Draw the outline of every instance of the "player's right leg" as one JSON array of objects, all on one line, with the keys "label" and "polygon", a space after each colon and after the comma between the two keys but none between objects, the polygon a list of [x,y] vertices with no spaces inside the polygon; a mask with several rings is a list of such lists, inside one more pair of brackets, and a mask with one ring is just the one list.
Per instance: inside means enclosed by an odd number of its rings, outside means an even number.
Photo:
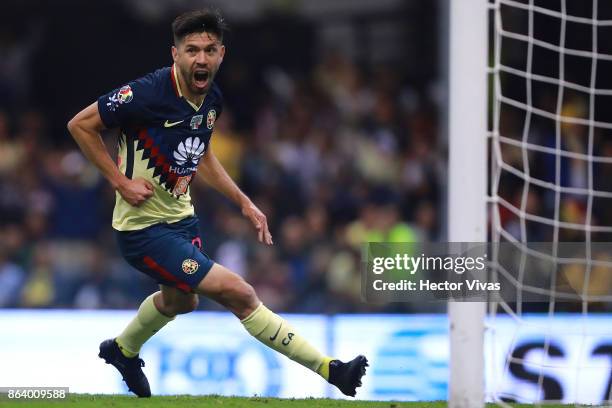
[{"label": "player's right leg", "polygon": [[204,295],[220,303],[237,316],[250,334],[264,344],[322,376],[326,380],[337,387],[346,395],[355,396],[357,387],[361,386],[361,380],[367,366],[367,359],[363,356],[359,356],[350,362],[346,363],[333,359],[322,354],[310,344],[285,320],[265,307],[258,298],[252,286],[239,276],[221,265],[214,264],[196,289],[196,293]]},{"label": "player's right leg", "polygon": [[160,285],[161,291],[156,292],[147,298],[141,305],[135,317],[115,340],[126,357],[133,357],[137,356],[141,348],[146,341],[169,322],[174,319],[176,315],[188,313],[196,309],[198,304],[198,295],[191,293],[186,293],[173,287],[165,285]]},{"label": "player's right leg", "polygon": [[187,293],[174,287],[164,285],[160,285],[161,295],[155,298],[155,305],[161,313],[167,316],[175,316],[179,314],[185,314],[196,310],[199,303],[199,297],[194,293]]},{"label": "player's right leg", "polygon": [[[206,265],[209,261],[190,240],[192,226],[197,226],[197,218],[185,220],[170,226],[162,224],[142,230],[118,233],[119,246],[124,257],[133,267],[157,280],[160,284],[161,291],[156,292],[145,299],[140,306],[136,315],[132,320],[116,338],[102,341],[99,356],[118,370],[131,391],[140,397],[147,397],[151,395],[149,384],[142,370],[144,363],[139,357],[139,351],[145,342],[179,314],[191,312],[197,307],[199,297],[190,289],[199,283],[208,269]],[[195,271],[183,269],[182,264],[188,261],[196,266]]]},{"label": "player's right leg", "polygon": [[120,335],[115,338],[103,341],[100,345],[99,357],[105,360],[106,364],[111,364],[119,371],[129,390],[133,392],[140,397],[149,397],[151,393],[149,383],[142,369],[144,362],[139,356],[139,352],[143,344],[152,336],[174,318],[176,314],[193,310],[198,303],[193,304],[192,296],[173,293],[176,289],[160,284],[161,290],[151,295],[142,302],[136,315],[124,329]]}]

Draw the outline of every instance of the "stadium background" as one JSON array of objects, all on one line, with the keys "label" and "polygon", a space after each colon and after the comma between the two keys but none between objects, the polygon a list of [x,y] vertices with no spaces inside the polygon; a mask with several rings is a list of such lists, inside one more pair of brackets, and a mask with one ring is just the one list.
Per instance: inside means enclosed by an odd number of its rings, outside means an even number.
[{"label": "stadium background", "polygon": [[[270,249],[256,243],[252,227],[229,202],[202,184],[193,185],[192,194],[202,227],[205,249],[214,259],[246,277],[269,307],[281,312],[317,314],[321,342],[333,349],[334,334],[343,321],[325,320],[336,313],[444,313],[445,306],[410,303],[374,305],[361,302],[359,270],[360,244],[365,241],[444,241],[446,233],[446,24],[444,1],[239,1],[207,2],[219,6],[233,29],[226,39],[227,54],[217,79],[225,96],[225,108],[213,136],[215,152],[235,180],[267,214],[276,244]],[[64,125],[76,112],[102,94],[152,70],[170,64],[171,20],[182,11],[203,5],[198,1],[24,1],[4,0],[0,6],[0,307],[7,309],[136,309],[143,298],[157,288],[143,275],[133,270],[119,257],[110,224],[114,195],[105,181],[80,154]],[[377,352],[380,360],[392,361],[397,357],[419,359],[413,371],[381,372],[409,385],[402,388],[379,383],[368,395],[378,398],[427,399],[444,398],[446,390],[445,317],[404,319],[398,314],[386,327],[384,340],[409,347],[400,351],[383,347]],[[562,161],[563,184],[578,185],[585,182],[584,167],[569,159]],[[562,216],[565,221],[584,223],[585,204],[571,198],[563,203]],[[530,212],[541,215],[550,211],[551,197],[536,189],[529,196]],[[500,124],[505,134],[520,134],[523,118],[515,112],[504,111]],[[534,155],[532,173],[545,180],[554,176],[554,161]],[[602,225],[612,225],[612,213],[603,201],[593,212]],[[598,133],[595,148],[600,155],[612,155],[612,140]],[[534,123],[534,135],[544,142],[554,136],[548,123]],[[508,181],[501,195],[512,201],[520,200],[520,184]],[[563,108],[575,113],[585,109],[584,100],[574,97]],[[533,224],[530,236],[550,241],[550,231]],[[610,168],[597,168],[595,180],[612,184]],[[567,63],[567,77],[588,75],[580,66]],[[517,66],[523,64],[524,52],[518,46],[509,54]],[[556,98],[550,91],[542,88],[539,99],[544,106]],[[506,230],[518,232],[517,220],[506,214]],[[110,150],[114,153],[116,134],[104,135]],[[202,299],[201,310],[219,310],[218,306]],[[509,162],[522,160],[510,150],[503,157]],[[433,373],[416,382],[422,367]],[[584,240],[577,236],[562,236],[560,240]],[[369,321],[358,319],[351,331]],[[587,41],[586,36],[575,35],[576,42]],[[601,305],[598,310],[610,312],[610,305]],[[25,316],[13,314],[15,325]],[[583,130],[565,128],[566,135]],[[272,395],[296,395],[287,390]],[[600,38],[602,48],[611,40]],[[581,138],[566,138],[571,145]],[[45,315],[29,315],[44,320]]]}]

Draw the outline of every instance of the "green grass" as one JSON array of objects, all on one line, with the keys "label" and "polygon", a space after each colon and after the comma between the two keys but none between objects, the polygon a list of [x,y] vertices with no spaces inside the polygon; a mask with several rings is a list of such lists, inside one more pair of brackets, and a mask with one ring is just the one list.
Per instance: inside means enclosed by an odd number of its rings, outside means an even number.
[{"label": "green grass", "polygon": [[[8,400],[5,395],[0,396],[0,407],[13,407],[62,408],[67,407],[82,408],[104,407],[119,408],[145,407],[166,408],[205,408],[209,407],[222,408],[250,407],[257,408],[319,408],[333,408],[337,407],[364,408],[446,408],[447,404],[443,401],[431,402],[406,402],[352,401],[325,399],[284,399],[260,397],[245,398],[241,397],[205,396],[157,396],[147,399],[139,399],[132,396],[112,395],[70,394],[68,398],[63,400]],[[534,407],[532,405],[517,404],[512,406],[518,408]],[[546,405],[547,408],[568,407],[561,405]],[[496,405],[488,404],[487,407],[495,407]]]}]

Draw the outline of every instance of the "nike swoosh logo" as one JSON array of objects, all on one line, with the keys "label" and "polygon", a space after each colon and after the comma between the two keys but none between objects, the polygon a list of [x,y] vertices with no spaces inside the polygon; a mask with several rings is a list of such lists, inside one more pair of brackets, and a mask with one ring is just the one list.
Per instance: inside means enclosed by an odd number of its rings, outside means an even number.
[{"label": "nike swoosh logo", "polygon": [[164,127],[167,128],[172,127],[179,124],[183,122],[184,120],[179,121],[175,122],[169,122],[167,119],[164,123]]},{"label": "nike swoosh logo", "polygon": [[274,335],[270,337],[270,341],[274,341],[277,337],[279,333],[282,326],[282,321],[280,325],[279,326],[279,327]]}]

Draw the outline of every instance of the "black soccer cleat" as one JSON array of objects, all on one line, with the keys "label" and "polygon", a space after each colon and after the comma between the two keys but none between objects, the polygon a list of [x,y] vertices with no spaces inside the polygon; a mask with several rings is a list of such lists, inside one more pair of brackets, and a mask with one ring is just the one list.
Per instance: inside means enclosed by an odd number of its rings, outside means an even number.
[{"label": "black soccer cleat", "polygon": [[332,360],[329,364],[329,378],[328,382],[334,385],[345,395],[354,397],[356,394],[356,388],[362,386],[361,379],[365,374],[369,363],[364,355],[360,355],[348,363],[344,363],[338,360]]},{"label": "black soccer cleat", "polygon": [[151,397],[150,387],[147,379],[141,368],[145,366],[144,361],[136,356],[132,358],[125,357],[114,339],[109,339],[102,342],[99,347],[100,351],[98,356],[105,360],[106,364],[111,364],[120,372],[130,391],[134,393],[139,397]]}]

